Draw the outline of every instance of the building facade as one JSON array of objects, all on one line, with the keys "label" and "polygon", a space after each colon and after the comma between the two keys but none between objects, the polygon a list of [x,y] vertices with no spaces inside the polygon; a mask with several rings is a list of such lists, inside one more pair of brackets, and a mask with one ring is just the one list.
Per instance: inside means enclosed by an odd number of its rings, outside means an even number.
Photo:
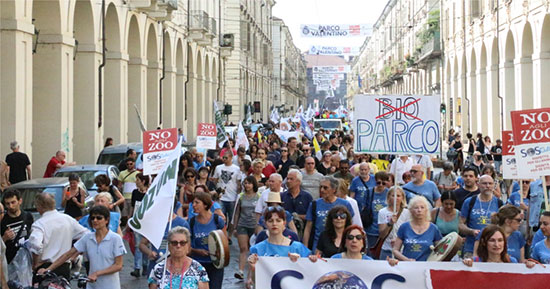
[{"label": "building facade", "polygon": [[14,140],[19,141],[22,150],[30,156],[38,176],[55,151],[62,149],[66,151],[68,159],[81,163],[94,163],[106,137],[113,137],[116,144],[142,140],[136,109],[147,129],[162,127],[182,127],[189,138],[193,141],[198,122],[212,122],[212,101],[224,99],[224,79],[220,75],[224,68],[218,37],[223,17],[225,0],[81,0],[77,1],[55,0],[2,0],[0,4],[1,19],[0,58],[1,62],[0,81],[0,153],[5,156],[9,151],[9,143]]},{"label": "building facade", "polygon": [[491,136],[495,139],[500,138],[502,129],[511,129],[510,111],[544,107],[550,107],[550,97],[543,93],[550,91],[550,82],[544,80],[544,75],[550,75],[550,1],[546,0],[523,1],[519,0],[463,1],[464,0],[443,1],[442,10],[442,17],[449,20],[442,25],[442,36],[445,52],[444,67],[444,94],[448,109],[448,121],[454,127],[460,128],[463,133],[470,132],[474,134],[478,132]]},{"label": "building facade", "polygon": [[305,106],[307,102],[306,95],[306,63],[301,51],[297,48],[293,42],[292,35],[282,19],[273,18],[273,76],[272,80],[273,92],[273,99],[271,105],[279,109],[279,114],[283,116],[287,116],[294,113],[299,106]]},{"label": "building facade", "polygon": [[351,72],[348,78],[348,104],[352,109],[352,99],[354,95],[362,93],[383,94],[411,94],[422,95],[441,94],[441,57],[439,24],[440,20],[440,0],[390,0],[374,25],[372,35],[366,39],[360,50],[360,54],[352,60]]},{"label": "building facade", "polygon": [[224,104],[232,104],[232,113],[227,119],[235,124],[246,118],[245,106],[259,104],[259,112],[253,113],[253,119],[257,120],[262,119],[267,121],[269,114],[269,108],[272,103],[272,71],[273,67],[272,60],[272,8],[276,1],[272,0],[225,0],[225,14],[226,22],[224,26],[225,33],[234,34],[235,48],[227,58],[224,76],[225,85]]}]

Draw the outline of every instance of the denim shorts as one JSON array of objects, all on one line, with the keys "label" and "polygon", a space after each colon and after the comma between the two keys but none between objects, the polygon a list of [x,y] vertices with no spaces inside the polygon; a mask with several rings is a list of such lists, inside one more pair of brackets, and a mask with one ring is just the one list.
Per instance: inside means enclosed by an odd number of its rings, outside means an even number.
[{"label": "denim shorts", "polygon": [[254,234],[255,230],[255,228],[249,228],[241,226],[237,226],[237,234],[240,235],[248,235],[248,237],[250,237]]}]

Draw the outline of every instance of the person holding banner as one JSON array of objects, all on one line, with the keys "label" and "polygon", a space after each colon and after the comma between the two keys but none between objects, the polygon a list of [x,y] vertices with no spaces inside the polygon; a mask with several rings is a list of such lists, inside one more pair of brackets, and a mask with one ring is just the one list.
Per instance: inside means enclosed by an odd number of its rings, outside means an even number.
[{"label": "person holding banner", "polygon": [[393,253],[395,258],[388,258],[388,261],[391,266],[395,266],[399,260],[404,261],[426,261],[431,252],[430,246],[434,245],[438,241],[443,238],[437,226],[431,222],[430,211],[429,212],[430,204],[424,196],[416,196],[410,200],[409,206],[411,215],[411,220],[400,226],[393,247]]},{"label": "person holding banner", "polygon": [[[220,289],[222,285],[224,273],[224,269],[219,269],[213,266],[208,249],[208,237],[209,233],[215,230],[223,230],[226,235],[225,222],[221,217],[211,212],[212,200],[211,195],[207,193],[197,193],[193,201],[193,209],[197,215],[189,219],[189,224],[191,235],[191,257],[200,263],[207,271],[210,282],[210,288],[216,289]],[[228,157],[230,154],[226,154]]]},{"label": "person holding banner", "polygon": [[531,257],[535,260],[541,263],[546,264],[550,264],[550,211],[545,211],[541,213],[540,224],[540,230],[544,236],[544,239],[536,243],[532,248]]},{"label": "person holding banner", "polygon": [[386,260],[387,258],[392,256],[392,244],[397,237],[397,232],[401,225],[410,220],[410,213],[407,207],[406,198],[404,192],[401,187],[393,186],[387,191],[386,200],[387,206],[378,212],[378,216],[377,220],[379,232],[379,237],[374,247],[378,252],[374,255],[379,255],[379,260]]},{"label": "person holding banner", "polygon": [[366,237],[365,233],[361,226],[355,225],[351,225],[346,228],[343,233],[345,237],[345,242],[343,246],[345,251],[341,253],[336,254],[331,257],[333,259],[345,259],[368,260],[374,260],[365,253],[367,245]]},{"label": "person holding banner", "polygon": [[[499,226],[502,230],[506,239],[507,245],[507,253],[521,263],[523,263],[525,254],[524,249],[526,243],[524,238],[519,229],[523,219],[521,210],[514,206],[510,205],[505,205],[499,209],[499,211],[491,216],[491,223]],[[477,235],[474,245],[474,259],[477,255],[478,249],[482,233]]]},{"label": "person holding banner", "polygon": [[155,265],[148,279],[149,289],[168,289],[172,287],[190,289],[205,289],[209,288],[208,284],[209,280],[208,275],[204,267],[198,262],[192,259],[187,256],[190,251],[190,241],[191,237],[188,229],[180,226],[171,229],[168,234],[168,248],[170,255],[166,259]]},{"label": "person holding banner", "polygon": [[[334,206],[327,214],[325,225],[325,229],[321,234],[315,252],[314,256],[320,256],[324,258],[329,258],[338,253],[343,252],[343,244],[346,234],[344,233],[345,229],[352,224],[352,217],[350,212],[343,206]],[[315,263],[316,259],[311,261]]]},{"label": "person holding banner", "polygon": [[[479,245],[476,252],[477,256],[473,258],[464,258],[463,263],[467,266],[472,267],[474,262],[504,263],[518,263],[518,261],[515,257],[511,256],[507,253],[507,242],[504,230],[500,227],[496,225],[488,225],[483,231],[480,238]],[[528,268],[532,268],[534,264],[532,261],[525,264]]]}]

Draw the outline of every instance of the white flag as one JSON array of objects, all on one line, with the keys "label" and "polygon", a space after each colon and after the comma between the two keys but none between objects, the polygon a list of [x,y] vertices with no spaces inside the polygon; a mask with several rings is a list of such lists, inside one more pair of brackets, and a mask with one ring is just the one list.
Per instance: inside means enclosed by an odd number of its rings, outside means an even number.
[{"label": "white flag", "polygon": [[236,142],[235,144],[236,148],[239,148],[240,146],[244,146],[247,151],[249,148],[249,143],[246,133],[242,124],[242,122],[239,122],[239,124],[237,132]]},{"label": "white flag", "polygon": [[162,170],[154,180],[144,197],[140,205],[134,212],[133,216],[128,222],[131,229],[147,238],[156,248],[160,248],[164,233],[170,217],[172,216],[172,208],[174,203],[174,199],[177,186],[177,178],[179,166],[179,158],[181,154],[181,142],[177,146],[167,157],[167,161]]},{"label": "white flag", "polygon": [[278,122],[279,124],[280,117],[278,111],[278,109],[277,108],[273,108],[273,109],[270,116],[271,121],[277,124]]}]

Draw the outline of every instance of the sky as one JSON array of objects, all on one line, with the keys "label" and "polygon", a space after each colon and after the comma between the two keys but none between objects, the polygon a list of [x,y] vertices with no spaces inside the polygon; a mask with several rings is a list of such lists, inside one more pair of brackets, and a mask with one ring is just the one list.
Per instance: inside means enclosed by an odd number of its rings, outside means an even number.
[{"label": "sky", "polygon": [[283,20],[290,30],[295,44],[302,52],[307,51],[311,45],[342,46],[360,47],[364,41],[364,37],[330,38],[304,38],[300,36],[300,25],[305,24],[374,24],[379,17],[388,1],[384,0],[276,0],[276,4],[273,8],[273,16],[283,19]]}]

